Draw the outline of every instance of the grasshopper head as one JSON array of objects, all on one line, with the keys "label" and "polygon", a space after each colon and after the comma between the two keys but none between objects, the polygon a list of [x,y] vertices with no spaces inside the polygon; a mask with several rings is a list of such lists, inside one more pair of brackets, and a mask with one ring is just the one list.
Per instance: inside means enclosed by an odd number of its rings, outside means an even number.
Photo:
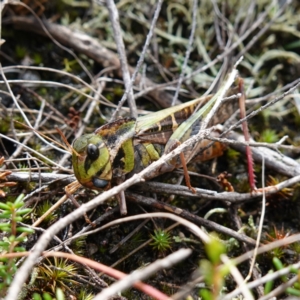
[{"label": "grasshopper head", "polygon": [[99,135],[93,133],[84,135],[74,140],[73,145],[74,150],[72,156],[72,161],[73,165],[74,173],[77,179],[83,186],[91,189],[104,190],[109,189],[111,185],[112,173],[109,150],[108,149],[103,141],[102,137]]}]

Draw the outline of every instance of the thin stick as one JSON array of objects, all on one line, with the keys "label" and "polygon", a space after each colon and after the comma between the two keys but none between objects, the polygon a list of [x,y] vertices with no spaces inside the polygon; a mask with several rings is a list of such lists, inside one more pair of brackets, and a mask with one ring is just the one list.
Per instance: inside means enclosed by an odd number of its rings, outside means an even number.
[{"label": "thin stick", "polygon": [[[54,162],[45,156],[33,149],[25,145],[23,145],[24,148],[35,154],[40,157],[44,160],[57,167],[63,171],[65,171],[69,173],[70,171],[69,169],[65,168]],[[21,143],[15,140],[10,138],[7,136],[0,133],[0,138],[3,138],[8,140],[14,143],[22,145],[21,144]]]},{"label": "thin stick", "polygon": [[120,108],[126,100],[128,95],[129,89],[131,89],[135,81],[139,71],[140,67],[141,67],[145,57],[146,52],[150,44],[153,34],[156,23],[160,12],[163,0],[159,0],[153,17],[150,29],[143,47],[143,49],[140,55],[137,65],[131,78],[130,84],[126,87],[126,90],[121,99],[117,107],[112,116],[110,121],[113,121],[116,117],[117,114],[120,109]]},{"label": "thin stick", "polygon": [[238,285],[240,289],[242,294],[244,295],[244,299],[250,300],[254,300],[253,296],[252,295],[246,285],[246,283],[243,279],[242,275],[241,274],[237,268],[232,262],[226,255],[222,254],[220,258],[221,258],[221,261],[229,267],[230,273],[233,277]]},{"label": "thin stick", "polygon": [[[24,119],[24,120],[31,129],[34,129],[31,124],[27,117],[20,106],[17,100],[12,91],[4,73],[2,67],[1,63],[0,65],[0,72],[3,79],[10,94],[14,102],[21,114]],[[52,144],[47,141],[35,131],[33,130],[34,134],[41,140],[52,148],[60,152],[67,153],[69,152],[59,148]]]},{"label": "thin stick", "polygon": [[177,84],[176,91],[172,101],[172,107],[176,103],[181,85],[182,84],[185,72],[188,62],[192,48],[196,28],[197,20],[198,8],[197,10],[198,5],[198,1],[197,0],[193,0],[193,4],[192,23],[192,27],[186,52],[183,64],[181,70],[180,76]]},{"label": "thin stick", "polygon": [[117,8],[114,2],[114,0],[106,0],[107,7],[109,11],[110,18],[114,33],[114,38],[116,43],[120,61],[122,72],[124,82],[125,86],[128,91],[128,103],[130,108],[131,116],[131,117],[136,118],[137,118],[137,110],[135,100],[133,94],[132,84],[131,83],[129,70],[126,55],[125,48],[122,36],[121,29],[119,21],[119,16]]},{"label": "thin stick", "polygon": [[262,189],[263,193],[262,202],[262,208],[260,220],[259,224],[257,237],[256,241],[256,245],[254,250],[253,257],[251,263],[249,272],[246,278],[245,277],[245,282],[246,282],[251,278],[254,266],[256,261],[257,253],[260,243],[262,232],[264,220],[266,209],[266,205],[265,186],[265,168],[264,157],[262,157]]},{"label": "thin stick", "polygon": [[158,260],[148,266],[138,270],[129,275],[128,275],[104,290],[95,297],[94,300],[103,300],[108,299],[112,296],[122,291],[131,287],[134,283],[145,279],[149,277],[157,272],[162,269],[169,268],[186,258],[192,253],[192,249],[181,249],[164,258],[165,259]]}]

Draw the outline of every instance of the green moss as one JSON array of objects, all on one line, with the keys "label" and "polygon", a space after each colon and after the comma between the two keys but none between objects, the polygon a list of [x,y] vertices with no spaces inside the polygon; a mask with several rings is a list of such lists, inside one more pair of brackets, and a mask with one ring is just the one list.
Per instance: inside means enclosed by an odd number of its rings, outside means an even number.
[{"label": "green moss", "polygon": [[154,235],[150,235],[153,240],[150,244],[152,246],[153,250],[160,252],[164,252],[171,248],[171,237],[169,233],[164,230],[160,229],[156,230],[154,230]]},{"label": "green moss", "polygon": [[[45,201],[43,202],[37,206],[35,212],[38,218],[45,214],[52,206],[52,205],[49,201]],[[44,220],[44,221],[46,224],[53,223],[57,218],[57,214],[54,210],[52,213],[47,216]]]},{"label": "green moss", "polygon": [[19,59],[23,59],[27,53],[27,48],[24,46],[17,45],[15,49],[15,53],[17,58]]},{"label": "green moss", "polygon": [[271,143],[275,143],[279,141],[279,137],[276,132],[275,130],[269,129],[265,129],[260,135],[259,140],[257,141],[262,142]]}]

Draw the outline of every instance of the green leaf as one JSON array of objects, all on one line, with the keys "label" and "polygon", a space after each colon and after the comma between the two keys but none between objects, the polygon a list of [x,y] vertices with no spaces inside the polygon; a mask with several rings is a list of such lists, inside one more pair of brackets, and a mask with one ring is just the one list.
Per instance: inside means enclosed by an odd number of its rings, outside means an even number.
[{"label": "green leaf", "polygon": [[[279,258],[275,257],[273,259],[273,263],[276,269],[276,270],[280,270],[284,268],[284,266],[280,260]],[[287,282],[285,281],[289,281],[288,280],[287,276],[283,275],[284,276],[281,276],[282,281]]]},{"label": "green leaf", "polygon": [[23,205],[22,205],[23,207],[24,203],[22,200],[24,199],[25,195],[24,194],[20,194],[17,198],[14,203],[16,205],[20,204],[22,201]]},{"label": "green leaf", "polygon": [[33,300],[42,300],[42,298],[38,293],[34,293],[33,296]]},{"label": "green leaf", "polygon": [[287,293],[294,296],[300,297],[300,291],[291,287],[288,287],[286,290]]},{"label": "green leaf", "polygon": [[10,235],[8,238],[8,239],[10,243],[15,242],[16,238],[14,235]]},{"label": "green leaf", "polygon": [[[270,293],[273,287],[274,283],[274,282],[275,281],[271,280],[267,282],[266,283],[264,289],[264,295],[266,295]],[[273,270],[271,270],[267,273],[270,274],[274,273],[273,272]]]},{"label": "green leaf", "polygon": [[27,240],[27,238],[25,237],[21,237],[23,236],[19,237],[21,236],[15,238],[15,242],[23,242]]},{"label": "green leaf", "polygon": [[22,209],[17,211],[16,214],[19,215],[24,215],[31,212],[33,210],[29,208],[25,208],[27,209]]},{"label": "green leaf", "polygon": [[27,250],[23,247],[15,247],[14,250],[16,252],[24,252]]},{"label": "green leaf", "polygon": [[212,263],[210,261],[206,260],[201,260],[200,262],[200,266],[199,270],[201,274],[202,275],[203,275],[207,284],[212,284],[213,282],[213,276],[214,272]]},{"label": "green leaf", "polygon": [[212,293],[207,289],[201,289],[200,291],[200,295],[203,300],[210,300],[214,299],[212,297]]},{"label": "green leaf", "polygon": [[23,217],[19,216],[15,216],[14,219],[15,222],[22,222],[23,221]]},{"label": "green leaf", "polygon": [[17,232],[23,232],[30,233],[34,233],[34,230],[30,228],[24,227],[18,227],[17,230]]},{"label": "green leaf", "polygon": [[[0,223],[0,230],[7,232],[10,232],[11,229],[10,224]],[[0,217],[1,219],[1,215]]]},{"label": "green leaf", "polygon": [[219,264],[220,262],[220,256],[225,253],[226,253],[226,246],[220,241],[219,241],[217,237],[212,236],[211,241],[206,244],[205,243],[206,253],[210,260],[213,264]]},{"label": "green leaf", "polygon": [[10,206],[4,203],[0,202],[0,209],[6,210],[10,210]]},{"label": "green leaf", "polygon": [[5,212],[1,214],[0,215],[0,219],[11,219],[11,213],[9,212]]},{"label": "green leaf", "polygon": [[57,288],[56,291],[56,296],[57,300],[65,300],[65,297],[63,291],[59,288]]},{"label": "green leaf", "polygon": [[51,295],[45,292],[43,294],[43,300],[53,300],[51,296],[49,296]]},{"label": "green leaf", "polygon": [[9,243],[8,242],[0,241],[0,246],[4,247],[9,246]]}]

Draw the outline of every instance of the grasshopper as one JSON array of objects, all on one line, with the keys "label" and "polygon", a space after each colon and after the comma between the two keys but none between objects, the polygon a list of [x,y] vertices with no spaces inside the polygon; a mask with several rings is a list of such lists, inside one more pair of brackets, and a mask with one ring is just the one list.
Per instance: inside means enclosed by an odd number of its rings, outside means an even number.
[{"label": "grasshopper", "polygon": [[[103,191],[107,190],[147,167],[154,161],[158,160],[162,155],[170,152],[181,143],[185,141],[190,137],[198,133],[202,120],[213,106],[216,100],[216,96],[208,95],[188,102],[139,117],[137,119],[129,118],[120,119],[106,124],[97,129],[92,134],[86,134],[74,140],[73,147],[72,161],[75,175],[80,184],[90,189],[95,189]],[[183,157],[172,159],[165,167],[159,171],[162,173],[169,172],[181,166],[184,161],[189,162],[193,160],[203,161],[220,155],[220,148],[222,153],[225,147],[216,143],[201,154],[201,150],[208,144],[206,140],[200,142],[192,149],[188,149],[183,153]],[[238,102],[231,99],[224,102],[208,125],[211,126],[224,122],[238,107]],[[236,92],[234,89],[231,94]]]}]

